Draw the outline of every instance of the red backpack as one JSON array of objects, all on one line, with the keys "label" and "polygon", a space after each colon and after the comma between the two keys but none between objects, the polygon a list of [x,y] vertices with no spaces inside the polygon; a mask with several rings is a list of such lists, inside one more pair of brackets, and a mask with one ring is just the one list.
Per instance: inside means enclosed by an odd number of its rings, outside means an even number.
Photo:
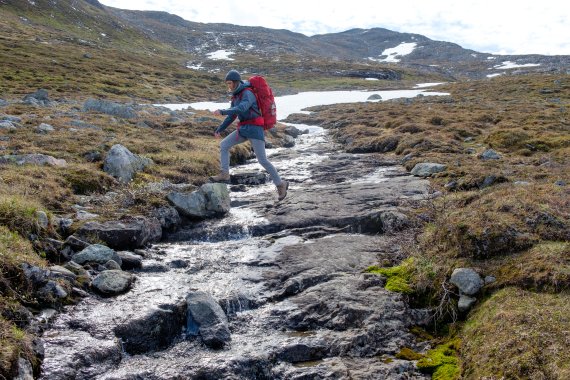
[{"label": "red backpack", "polygon": [[245,89],[251,90],[255,95],[259,109],[261,113],[261,117],[254,119],[253,124],[263,126],[263,130],[268,130],[274,127],[277,121],[276,106],[274,96],[270,87],[263,76],[252,76],[249,80],[251,87]]}]

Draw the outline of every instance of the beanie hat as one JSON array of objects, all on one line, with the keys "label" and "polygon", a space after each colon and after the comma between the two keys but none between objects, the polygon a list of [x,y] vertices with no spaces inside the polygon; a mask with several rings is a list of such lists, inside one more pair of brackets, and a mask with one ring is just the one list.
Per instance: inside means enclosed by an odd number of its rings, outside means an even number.
[{"label": "beanie hat", "polygon": [[225,78],[225,81],[241,81],[241,77],[238,71],[234,70],[230,70],[227,74]]}]

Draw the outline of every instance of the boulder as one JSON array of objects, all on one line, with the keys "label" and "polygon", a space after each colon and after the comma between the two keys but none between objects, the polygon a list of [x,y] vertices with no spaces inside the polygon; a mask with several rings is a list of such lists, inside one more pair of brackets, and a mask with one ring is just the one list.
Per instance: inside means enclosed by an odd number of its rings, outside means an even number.
[{"label": "boulder", "polygon": [[139,256],[135,254],[125,251],[121,251],[117,253],[121,258],[122,261],[121,268],[125,270],[139,269],[142,268],[142,258]]},{"label": "boulder", "polygon": [[37,91],[31,94],[24,95],[23,102],[26,104],[34,105],[39,106],[47,106],[51,104],[51,102],[48,96],[48,91],[44,89],[38,89]]},{"label": "boulder", "polygon": [[142,247],[148,244],[160,241],[162,234],[162,229],[159,221],[155,218],[149,218],[141,216],[135,216],[119,221],[109,221],[102,223],[93,221],[86,223],[76,231],[75,236],[81,240],[92,241],[93,239],[102,241],[108,246],[114,249],[121,250],[130,250]]},{"label": "boulder", "polygon": [[5,130],[9,131],[16,130],[17,128],[17,126],[12,122],[8,120],[4,120],[0,121],[0,130]]},{"label": "boulder", "polygon": [[103,113],[123,118],[132,118],[136,117],[136,112],[132,106],[125,105],[113,102],[101,100],[93,99],[89,99],[84,103],[83,110],[85,112],[91,111]]},{"label": "boulder", "polygon": [[121,339],[125,351],[130,354],[140,354],[151,351],[168,347],[172,343],[175,338],[179,337],[186,320],[186,305],[183,301],[175,304],[163,304],[131,319],[129,319],[114,328],[115,335]]},{"label": "boulder", "polygon": [[91,263],[104,264],[111,260],[115,261],[120,265],[122,261],[119,255],[112,249],[106,246],[98,244],[93,244],[84,249],[80,252],[72,256],[72,261],[82,265]]},{"label": "boulder", "polygon": [[223,215],[229,211],[230,207],[230,202],[229,191],[226,184],[220,183],[208,183],[203,185],[197,190],[189,194],[188,193],[174,192],[168,194],[167,198],[180,214],[188,217],[201,219]]},{"label": "boulder", "polygon": [[177,210],[173,207],[169,206],[163,206],[155,209],[151,212],[152,216],[158,219],[162,228],[166,230],[174,230],[181,223],[181,219],[179,214]]},{"label": "boulder", "polygon": [[476,298],[465,295],[461,295],[458,301],[458,310],[461,312],[465,312],[470,310],[476,302],[477,300]]},{"label": "boulder", "polygon": [[470,268],[455,268],[451,276],[450,282],[458,288],[462,294],[470,296],[470,295],[474,295],[479,292],[479,291],[484,284],[484,282],[481,278],[477,272]]},{"label": "boulder", "polygon": [[221,348],[231,340],[227,317],[218,303],[208,294],[204,292],[198,291],[188,295],[186,299],[187,303],[187,334],[195,336],[200,335],[204,343],[211,348]]},{"label": "boulder", "polygon": [[258,172],[248,172],[236,173],[231,175],[231,183],[234,185],[241,185],[239,184],[248,185],[260,185],[266,183],[267,179],[266,175],[262,172],[256,171]]},{"label": "boulder", "polygon": [[479,156],[480,159],[485,160],[496,160],[501,159],[501,155],[494,150],[492,149],[487,149],[480,155]]},{"label": "boulder", "polygon": [[110,296],[123,293],[130,288],[136,277],[130,273],[119,270],[108,270],[101,273],[93,279],[92,286],[96,290],[101,294]]},{"label": "boulder", "polygon": [[446,169],[446,165],[436,163],[422,162],[424,163],[419,163],[415,165],[411,172],[412,175],[422,177],[429,177],[433,174],[444,171]]},{"label": "boulder", "polygon": [[45,165],[57,167],[63,167],[67,166],[67,162],[63,159],[57,159],[51,156],[42,154],[24,154],[22,155],[8,155],[0,156],[0,163],[9,163],[19,165],[25,165],[25,164],[41,166],[41,165]]},{"label": "boulder", "polygon": [[119,144],[115,144],[109,151],[104,161],[103,170],[123,183],[127,183],[131,181],[137,173],[153,163],[151,159],[142,157],[132,153],[125,147]]}]

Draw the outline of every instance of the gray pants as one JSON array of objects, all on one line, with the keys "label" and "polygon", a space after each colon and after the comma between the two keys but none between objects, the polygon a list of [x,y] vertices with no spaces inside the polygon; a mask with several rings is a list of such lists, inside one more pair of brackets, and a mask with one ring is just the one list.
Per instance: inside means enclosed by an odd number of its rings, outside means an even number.
[{"label": "gray pants", "polygon": [[[274,184],[279,185],[282,181],[276,169],[267,158],[265,150],[265,143],[263,140],[255,139],[249,139],[251,143],[256,156],[259,163],[270,175]],[[248,139],[238,135],[238,131],[234,131],[223,139],[220,144],[221,156],[221,170],[225,172],[229,172],[229,165],[230,159],[229,150],[234,146],[248,140]]]}]

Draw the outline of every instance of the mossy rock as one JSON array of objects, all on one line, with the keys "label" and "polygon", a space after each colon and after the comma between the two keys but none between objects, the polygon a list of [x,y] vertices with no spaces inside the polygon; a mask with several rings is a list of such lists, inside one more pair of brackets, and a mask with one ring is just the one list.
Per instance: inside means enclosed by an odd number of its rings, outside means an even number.
[{"label": "mossy rock", "polygon": [[413,293],[413,289],[411,285],[411,280],[414,268],[412,259],[405,259],[400,265],[386,268],[375,266],[367,267],[367,272],[381,275],[386,277],[387,280],[385,285],[385,289],[395,292],[407,294]]},{"label": "mossy rock", "polygon": [[421,372],[432,374],[432,379],[447,380],[455,380],[460,378],[461,372],[461,368],[459,362],[458,351],[460,344],[460,340],[457,337],[449,342],[440,345],[431,350],[421,359],[417,363],[417,367]]}]

